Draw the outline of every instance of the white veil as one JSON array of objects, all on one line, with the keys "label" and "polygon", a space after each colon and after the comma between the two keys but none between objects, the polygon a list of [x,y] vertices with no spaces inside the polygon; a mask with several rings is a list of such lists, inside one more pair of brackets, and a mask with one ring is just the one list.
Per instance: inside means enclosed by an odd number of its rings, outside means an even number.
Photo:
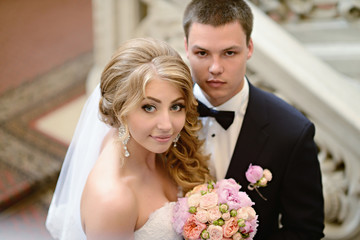
[{"label": "white veil", "polygon": [[46,227],[55,239],[87,239],[82,229],[80,215],[80,202],[83,189],[89,173],[98,157],[102,140],[111,128],[100,120],[99,112],[100,88],[98,84],[84,106],[73,137],[65,158],[49,210],[46,222]]}]

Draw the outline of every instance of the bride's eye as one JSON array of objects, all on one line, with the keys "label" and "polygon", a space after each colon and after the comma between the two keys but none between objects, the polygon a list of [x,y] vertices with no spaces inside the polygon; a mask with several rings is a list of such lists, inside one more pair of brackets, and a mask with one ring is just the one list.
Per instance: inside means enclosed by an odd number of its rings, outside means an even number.
[{"label": "bride's eye", "polygon": [[171,108],[172,111],[174,111],[178,112],[185,108],[186,107],[182,104],[174,104]]},{"label": "bride's eye", "polygon": [[156,109],[156,107],[152,105],[148,104],[146,104],[142,106],[142,108],[145,112],[149,112],[150,113],[155,111]]}]

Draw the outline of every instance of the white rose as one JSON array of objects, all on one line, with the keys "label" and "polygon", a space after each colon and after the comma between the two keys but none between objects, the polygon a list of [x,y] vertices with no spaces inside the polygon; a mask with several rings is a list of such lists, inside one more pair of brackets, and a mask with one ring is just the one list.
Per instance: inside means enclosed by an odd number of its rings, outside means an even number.
[{"label": "white rose", "polygon": [[263,175],[267,181],[271,181],[272,179],[272,173],[269,171],[271,170],[265,169],[264,168]]},{"label": "white rose", "polygon": [[245,207],[244,209],[247,213],[248,215],[248,219],[246,220],[250,220],[255,218],[256,217],[256,213],[254,209],[255,208],[249,207]]},{"label": "white rose", "polygon": [[198,207],[200,202],[201,195],[200,193],[196,193],[194,194],[189,197],[188,196],[187,202],[188,200],[188,206],[191,207],[191,206]]}]

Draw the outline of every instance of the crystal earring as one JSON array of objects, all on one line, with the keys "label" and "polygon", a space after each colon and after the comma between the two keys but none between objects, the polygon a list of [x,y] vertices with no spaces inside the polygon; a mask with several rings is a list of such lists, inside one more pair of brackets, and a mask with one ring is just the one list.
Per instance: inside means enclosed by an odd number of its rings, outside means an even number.
[{"label": "crystal earring", "polygon": [[[124,155],[126,158],[130,156],[130,154],[127,148],[127,144],[130,139],[130,134],[128,134],[122,142],[123,144],[124,151]],[[126,129],[124,125],[121,125],[119,128],[119,138],[123,139],[126,133]]]},{"label": "crystal earring", "polygon": [[180,136],[180,132],[175,138],[173,141],[173,147],[176,147],[177,146],[177,142],[179,139],[181,135]]}]

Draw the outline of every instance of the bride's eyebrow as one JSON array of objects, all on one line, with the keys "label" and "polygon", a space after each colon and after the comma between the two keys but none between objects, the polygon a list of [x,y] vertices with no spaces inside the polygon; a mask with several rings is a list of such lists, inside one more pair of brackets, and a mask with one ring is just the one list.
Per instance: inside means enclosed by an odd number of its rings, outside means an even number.
[{"label": "bride's eyebrow", "polygon": [[150,96],[148,96],[144,98],[145,99],[143,100],[148,99],[152,100],[158,103],[161,103],[161,100],[158,99]]},{"label": "bride's eyebrow", "polygon": [[[154,101],[158,103],[161,103],[161,100],[158,99],[150,96],[146,97],[145,96],[144,100],[147,99],[153,100]],[[184,100],[184,97],[180,97],[176,99],[171,102],[174,103],[180,100]]]}]

